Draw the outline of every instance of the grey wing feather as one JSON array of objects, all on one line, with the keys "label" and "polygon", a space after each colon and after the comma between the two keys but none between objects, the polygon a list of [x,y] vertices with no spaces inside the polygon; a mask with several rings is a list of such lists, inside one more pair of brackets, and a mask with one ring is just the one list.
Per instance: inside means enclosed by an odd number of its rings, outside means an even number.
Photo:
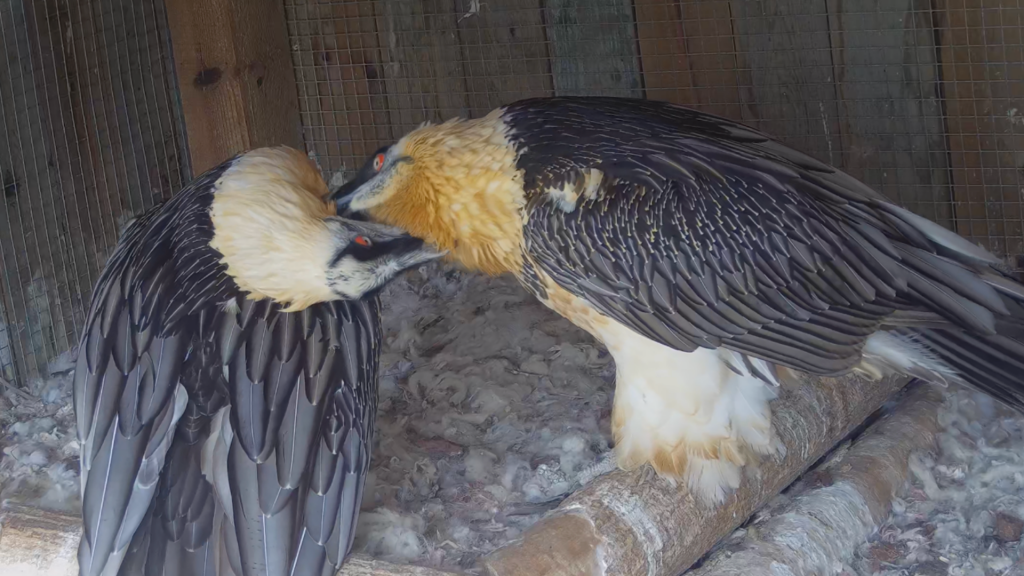
[{"label": "grey wing feather", "polygon": [[379,301],[373,299],[360,302],[334,302],[317,305],[302,312],[285,314],[273,304],[240,300],[237,313],[224,313],[220,342],[234,342],[237,349],[221,351],[227,361],[233,436],[227,462],[231,494],[233,531],[239,568],[243,574],[293,575],[318,574],[337,571],[350,552],[370,455],[376,405],[376,387],[380,336]]},{"label": "grey wing feather", "polygon": [[127,299],[121,298],[119,288],[114,286],[84,335],[74,378],[74,400],[81,451],[81,476],[84,530],[79,555],[80,573],[90,576],[116,571],[121,558],[150,505],[178,422],[188,402],[188,395],[179,383],[179,369],[185,357],[188,335],[181,332],[149,337],[145,348],[134,348],[131,335],[150,326],[139,327],[130,313]]},{"label": "grey wing feather", "polygon": [[[142,550],[139,540],[151,536],[147,522],[162,479],[166,457],[175,440],[177,424],[190,404],[192,390],[186,390],[180,375],[197,331],[191,315],[171,312],[185,308],[175,302],[186,302],[195,309],[205,307],[232,289],[209,243],[213,230],[208,214],[214,184],[233,159],[205,173],[165,203],[136,218],[125,230],[95,286],[78,351],[73,387],[77,434],[81,445],[81,481],[84,530],[79,549],[79,571],[83,576],[116,575],[129,549]],[[197,274],[185,279],[180,274],[187,267]],[[186,266],[180,257],[185,251],[193,255]]]},{"label": "grey wing feather", "polygon": [[[933,312],[949,326],[963,326],[980,336],[994,336],[1007,319],[1007,298],[1020,298],[1022,289],[1000,272],[997,258],[953,233],[895,205],[854,178],[779,143],[768,136],[724,119],[659,102],[640,102],[609,98],[553,98],[521,101],[505,108],[504,118],[520,151],[519,166],[524,172],[529,216],[524,232],[531,265],[540,268],[565,289],[591,302],[596,308],[651,339],[681,350],[721,346],[817,375],[843,373],[858,363],[865,340],[885,323],[899,321],[895,311]],[[545,191],[568,186],[580,195],[571,207],[551,199]],[[597,190],[586,190],[584,176],[592,170],[600,170],[604,176]]]},{"label": "grey wing feather", "polygon": [[[317,305],[300,313],[284,314],[275,304],[238,298],[235,309],[219,311],[197,340],[195,354],[186,366],[187,383],[222,381],[229,397],[228,418],[210,416],[223,403],[208,394],[209,401],[190,404],[182,420],[156,497],[129,547],[123,569],[144,566],[146,576],[225,575],[295,575],[335,573],[350,552],[370,455],[376,404],[376,381],[381,331],[378,300]],[[200,399],[203,389],[197,388],[193,395]]]}]

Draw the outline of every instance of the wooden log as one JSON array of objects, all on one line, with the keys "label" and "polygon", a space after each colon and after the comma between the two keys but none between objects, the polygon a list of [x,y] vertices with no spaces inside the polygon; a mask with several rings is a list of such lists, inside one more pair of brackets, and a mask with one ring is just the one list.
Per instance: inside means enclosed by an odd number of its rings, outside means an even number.
[{"label": "wooden log", "polygon": [[[899,377],[870,382],[857,377],[818,378],[787,372],[784,376],[779,399],[773,402],[773,423],[788,452],[782,460],[770,459],[762,463],[758,472],[747,476],[740,488],[723,506],[712,508],[698,503],[685,491],[658,479],[645,479],[645,471],[609,473],[568,498],[554,513],[536,524],[524,536],[481,560],[482,568],[491,576],[568,575],[601,573],[608,576],[640,573],[659,575],[678,575],[784,488],[863,421],[907,381]],[[74,561],[81,532],[80,519],[13,505],[0,513],[0,574],[71,576],[77,572]],[[444,572],[383,562],[356,555],[341,572],[341,576],[385,575],[442,576]],[[875,470],[874,464],[865,463],[862,468]]]},{"label": "wooden log", "polygon": [[607,576],[640,574],[674,576],[689,568],[704,553],[799,476],[808,467],[854,429],[906,383],[906,379],[891,377],[872,382],[852,375],[839,378],[814,378],[787,371],[777,400],[773,401],[773,425],[788,451],[784,459],[763,461],[755,478],[748,477],[723,506],[709,507],[696,502],[687,492],[659,479],[645,481],[644,469],[631,472],[615,471],[599,478],[564,501],[556,511],[533,526],[522,537],[482,559],[482,567],[490,576],[563,576],[598,573]]},{"label": "wooden log", "polygon": [[71,516],[5,502],[0,514],[0,574],[17,574],[21,576],[78,576],[77,559],[78,545],[82,532],[81,519]]},{"label": "wooden log", "polygon": [[891,503],[908,478],[909,458],[913,451],[934,449],[939,428],[938,412],[943,402],[942,394],[933,385],[915,385],[891,414],[874,424],[839,457],[832,459],[813,473],[805,489],[767,519],[760,522],[740,539],[715,551],[700,568],[687,574],[691,576],[770,576],[781,573],[803,576],[837,574],[844,562],[849,562],[857,547],[869,537],[888,514]]},{"label": "wooden log", "polygon": [[[0,574],[24,576],[78,576],[77,556],[78,544],[82,533],[81,520],[77,517],[6,502],[0,512]],[[337,576],[449,576],[453,573],[416,566],[399,565],[374,559],[363,555],[353,555]]]},{"label": "wooden log", "polygon": [[200,174],[239,152],[260,146],[287,145],[301,149],[302,141],[296,84],[289,44],[283,3],[278,0],[166,0],[166,8],[180,90],[180,95],[194,174]]}]

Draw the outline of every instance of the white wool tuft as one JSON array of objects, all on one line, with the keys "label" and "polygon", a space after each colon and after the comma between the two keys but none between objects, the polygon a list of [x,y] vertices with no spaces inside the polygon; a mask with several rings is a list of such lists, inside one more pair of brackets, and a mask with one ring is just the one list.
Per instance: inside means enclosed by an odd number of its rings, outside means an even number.
[{"label": "white wool tuft", "polygon": [[[517,537],[570,492],[606,469],[615,364],[593,339],[534,300],[513,279],[467,276],[432,263],[427,270],[407,273],[384,291],[385,344],[382,357],[378,430],[357,533],[356,549],[394,561],[458,570],[471,567],[478,557]],[[1024,518],[1024,418],[981,395],[950,385],[951,405],[939,415],[942,426],[938,456],[917,455],[913,463],[913,485],[871,543],[865,544],[847,569],[847,574],[890,576],[901,574],[1009,575],[1023,565],[1018,543],[1001,542],[993,536],[1002,513]],[[0,497],[75,514],[79,513],[78,467],[69,368],[55,361],[50,378],[29,383],[28,395],[0,394]]]},{"label": "white wool tuft", "polygon": [[[911,480],[908,492],[894,503],[893,510],[872,540],[861,547],[849,569],[859,576],[902,576],[907,574],[985,576],[1021,573],[1024,563],[1019,534],[1008,528],[1018,520],[1024,519],[1024,416],[993,402],[992,398],[958,385],[949,387],[946,406],[940,413],[939,448],[935,454],[914,454],[910,460]],[[1005,541],[1006,535],[1017,535],[1016,541]]]},{"label": "white wool tuft", "polygon": [[611,358],[592,338],[527,294],[513,278],[491,278],[466,274],[432,263],[426,270],[407,273],[387,287],[383,296],[386,345],[381,363],[382,385],[376,445],[371,466],[375,478],[364,501],[364,512],[388,511],[421,517],[427,525],[422,535],[425,547],[416,563],[454,570],[473,565],[476,559],[520,534],[577,487],[583,473],[609,451],[614,368]]},{"label": "white wool tuft", "polygon": [[425,526],[422,518],[417,515],[403,515],[383,508],[373,512],[366,512],[361,515],[354,544],[354,549],[394,562],[405,563],[418,559],[426,550],[426,544],[422,535]]}]

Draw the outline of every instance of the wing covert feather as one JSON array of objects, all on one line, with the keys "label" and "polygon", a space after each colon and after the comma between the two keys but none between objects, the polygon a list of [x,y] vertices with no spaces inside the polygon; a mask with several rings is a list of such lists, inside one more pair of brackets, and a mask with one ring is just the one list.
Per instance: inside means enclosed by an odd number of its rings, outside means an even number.
[{"label": "wing covert feather", "polygon": [[[768,136],[725,119],[660,102],[597,98],[523,100],[505,108],[504,118],[520,151],[518,166],[523,170],[529,216],[523,232],[530,262],[566,290],[589,301],[596,309],[657,342],[685,351],[721,346],[812,373],[836,375],[857,364],[865,339],[898,309],[928,311],[979,334],[995,334],[996,322],[1006,311],[997,282],[978,279],[989,273],[999,276],[997,260],[965,240],[895,205],[850,176],[787,147]],[[598,185],[592,184],[595,171],[601,174]]]}]

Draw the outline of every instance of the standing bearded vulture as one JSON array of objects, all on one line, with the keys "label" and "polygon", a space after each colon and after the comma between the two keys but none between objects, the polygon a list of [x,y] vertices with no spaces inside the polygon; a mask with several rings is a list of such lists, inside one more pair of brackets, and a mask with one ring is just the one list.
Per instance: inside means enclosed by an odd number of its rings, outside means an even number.
[{"label": "standing bearded vulture", "polygon": [[376,406],[378,365],[381,343],[380,304],[375,292],[401,271],[442,255],[416,239],[384,226],[342,220],[326,200],[328,189],[308,157],[289,148],[264,148],[236,156],[199,177],[163,205],[153,208],[127,226],[96,285],[80,345],[74,379],[74,406],[81,449],[81,478],[84,530],[78,557],[81,576],[317,576],[334,574],[350,551],[370,454]]},{"label": "standing bearded vulture", "polygon": [[422,126],[374,154],[354,179],[333,194],[342,210],[401,228],[447,251],[464,266],[490,274],[511,273],[544,303],[605,344],[618,366],[612,425],[617,463],[627,470],[649,462],[662,477],[683,481],[705,501],[720,502],[739,485],[742,467],[755,458],[783,451],[772,430],[770,406],[780,366],[819,375],[839,375],[853,370],[876,377],[895,372],[935,381],[968,383],[1018,408],[1024,405],[1024,286],[1007,274],[996,257],[959,236],[896,205],[849,175],[796,151],[765,134],[723,118],[661,102],[621,98],[559,97],[523,100],[497,109],[482,118]]}]

